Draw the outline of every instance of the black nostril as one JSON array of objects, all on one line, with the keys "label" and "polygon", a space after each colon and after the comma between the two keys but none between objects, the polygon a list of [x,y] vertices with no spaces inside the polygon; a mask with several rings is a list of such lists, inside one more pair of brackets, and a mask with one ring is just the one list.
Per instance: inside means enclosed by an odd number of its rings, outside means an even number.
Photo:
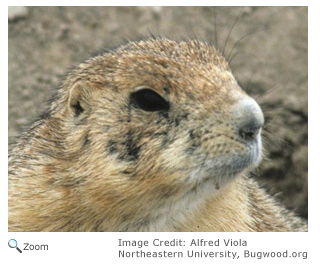
[{"label": "black nostril", "polygon": [[247,98],[242,100],[235,106],[234,110],[234,117],[236,121],[235,123],[239,138],[243,140],[250,141],[256,140],[259,136],[262,127],[264,123],[264,117],[260,107],[253,99]]},{"label": "black nostril", "polygon": [[248,125],[243,127],[239,130],[239,134],[242,139],[247,140],[252,140],[256,139],[259,134],[261,127],[260,125]]}]

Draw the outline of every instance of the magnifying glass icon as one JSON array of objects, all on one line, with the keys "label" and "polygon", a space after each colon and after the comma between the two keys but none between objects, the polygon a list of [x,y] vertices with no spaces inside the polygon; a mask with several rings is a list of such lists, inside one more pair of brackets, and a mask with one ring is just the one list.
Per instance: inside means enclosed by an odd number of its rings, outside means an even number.
[{"label": "magnifying glass icon", "polygon": [[22,252],[17,246],[17,241],[14,239],[10,239],[8,243],[9,247],[12,248],[16,248],[21,254]]}]

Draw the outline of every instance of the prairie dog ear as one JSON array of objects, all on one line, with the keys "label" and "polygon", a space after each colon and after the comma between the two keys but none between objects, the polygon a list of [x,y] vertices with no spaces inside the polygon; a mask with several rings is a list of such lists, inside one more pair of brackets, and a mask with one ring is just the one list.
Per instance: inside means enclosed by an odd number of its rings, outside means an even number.
[{"label": "prairie dog ear", "polygon": [[71,111],[72,114],[77,117],[91,110],[90,103],[92,95],[91,87],[86,83],[81,81],[77,81],[70,90],[69,93],[68,106]]}]

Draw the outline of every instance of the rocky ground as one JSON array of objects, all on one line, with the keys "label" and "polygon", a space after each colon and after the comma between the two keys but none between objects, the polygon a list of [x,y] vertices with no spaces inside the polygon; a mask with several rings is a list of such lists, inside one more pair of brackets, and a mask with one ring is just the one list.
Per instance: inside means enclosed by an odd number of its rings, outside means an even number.
[{"label": "rocky ground", "polygon": [[135,40],[154,34],[177,40],[195,37],[218,46],[231,61],[233,71],[243,88],[263,106],[267,121],[264,133],[265,158],[260,168],[253,175],[270,193],[277,194],[277,198],[288,208],[293,209],[303,217],[308,218],[308,95],[308,11],[307,7],[216,7],[133,7],[30,7],[9,9],[9,127],[9,144],[13,142],[23,128],[45,109],[53,90],[57,88],[70,67],[88,58],[93,54],[116,46],[123,43],[124,39]]}]

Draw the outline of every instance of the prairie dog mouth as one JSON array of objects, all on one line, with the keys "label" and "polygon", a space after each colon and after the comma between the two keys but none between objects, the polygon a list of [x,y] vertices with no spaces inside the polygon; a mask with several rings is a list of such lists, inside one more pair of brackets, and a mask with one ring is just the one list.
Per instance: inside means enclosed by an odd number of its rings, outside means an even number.
[{"label": "prairie dog mouth", "polygon": [[246,149],[245,153],[238,153],[223,155],[215,157],[211,157],[207,156],[203,162],[197,168],[193,170],[189,176],[190,182],[196,182],[196,184],[203,183],[211,179],[215,185],[219,187],[228,181],[238,176],[242,173],[246,171],[254,168],[258,165],[261,160],[262,152],[262,147],[260,135],[259,134],[255,141],[250,142],[250,144],[246,144]]}]

